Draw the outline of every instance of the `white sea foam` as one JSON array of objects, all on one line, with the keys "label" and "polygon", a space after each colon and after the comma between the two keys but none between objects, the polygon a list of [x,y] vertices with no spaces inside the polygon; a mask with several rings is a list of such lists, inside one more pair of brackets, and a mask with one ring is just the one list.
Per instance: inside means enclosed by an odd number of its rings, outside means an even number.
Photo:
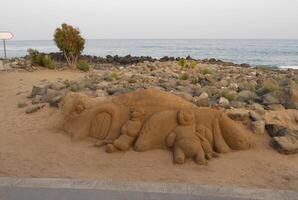
[{"label": "white sea foam", "polygon": [[281,66],[278,68],[283,69],[298,69],[298,66]]}]

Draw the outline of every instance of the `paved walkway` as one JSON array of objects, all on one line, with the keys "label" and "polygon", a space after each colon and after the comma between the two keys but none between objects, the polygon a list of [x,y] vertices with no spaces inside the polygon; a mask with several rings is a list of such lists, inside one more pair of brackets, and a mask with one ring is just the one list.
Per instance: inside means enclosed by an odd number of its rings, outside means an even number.
[{"label": "paved walkway", "polygon": [[66,179],[44,179],[40,178],[34,179],[4,178],[0,178],[0,200],[51,200],[55,199],[60,200],[113,200],[178,200],[182,199],[185,200],[266,200],[298,200],[298,192],[292,191],[258,189],[254,189],[234,187],[204,186],[200,185],[160,183],[126,182],[86,180]]}]

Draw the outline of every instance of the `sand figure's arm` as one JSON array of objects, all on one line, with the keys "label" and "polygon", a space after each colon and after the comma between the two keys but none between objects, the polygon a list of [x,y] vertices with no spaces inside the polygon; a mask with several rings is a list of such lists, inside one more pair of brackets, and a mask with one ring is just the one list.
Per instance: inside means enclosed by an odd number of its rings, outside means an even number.
[{"label": "sand figure's arm", "polygon": [[[140,121],[136,121],[138,122],[133,122],[135,123],[132,128],[126,131],[126,133],[127,135],[135,138],[136,137],[137,137],[141,129],[142,125]],[[130,123],[132,122],[127,122]]]},{"label": "sand figure's arm", "polygon": [[169,147],[173,147],[175,143],[176,137],[176,133],[175,132],[171,132],[168,136],[166,140],[166,145]]},{"label": "sand figure's arm", "polygon": [[218,119],[215,119],[213,122],[213,133],[214,143],[215,151],[219,153],[226,153],[230,151],[230,149],[226,142],[225,141],[221,133],[221,132]]},{"label": "sand figure's arm", "polygon": [[196,132],[196,136],[200,139],[201,145],[205,154],[206,159],[210,160],[211,159],[214,157],[218,157],[218,154],[215,152],[213,150],[211,145],[207,139],[197,131]]}]

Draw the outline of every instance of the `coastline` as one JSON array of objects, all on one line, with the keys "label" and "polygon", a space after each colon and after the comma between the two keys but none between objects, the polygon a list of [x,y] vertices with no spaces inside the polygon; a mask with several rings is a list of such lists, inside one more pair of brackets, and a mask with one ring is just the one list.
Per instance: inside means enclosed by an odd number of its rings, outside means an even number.
[{"label": "coastline", "polygon": [[[231,39],[227,40],[223,39],[194,39],[190,40],[184,39],[174,39],[170,40],[158,39],[131,39],[127,40],[123,39],[110,39],[88,40],[87,38],[85,50],[82,54],[105,57],[107,55],[118,55],[123,57],[129,54],[135,56],[150,56],[158,59],[165,56],[182,57],[187,57],[188,55],[195,59],[214,58],[239,64],[243,63],[247,63],[253,66],[266,66],[270,67],[289,66],[298,66],[297,52],[298,40],[284,40],[274,39],[270,40],[262,39]],[[43,40],[41,41],[31,40],[29,41],[8,41],[7,46],[8,56],[13,57],[22,57],[26,55],[29,48],[35,49],[47,53],[59,51],[52,40]],[[0,57],[2,56],[0,51]]]}]

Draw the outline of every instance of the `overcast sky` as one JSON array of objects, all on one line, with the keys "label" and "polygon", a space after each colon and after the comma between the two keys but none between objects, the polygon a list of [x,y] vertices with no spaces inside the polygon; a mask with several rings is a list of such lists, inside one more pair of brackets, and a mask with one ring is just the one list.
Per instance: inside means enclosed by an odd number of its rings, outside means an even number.
[{"label": "overcast sky", "polygon": [[20,40],[25,39],[51,39],[54,31],[56,27],[65,22],[80,28],[83,35],[89,39],[104,39],[115,38],[119,39],[126,38],[132,39],[137,38],[160,38],[164,39],[169,38],[173,39],[180,38],[282,38],[298,38],[298,0],[0,0],[1,9],[0,14],[0,31],[4,30],[8,30],[14,33],[16,39]]}]

